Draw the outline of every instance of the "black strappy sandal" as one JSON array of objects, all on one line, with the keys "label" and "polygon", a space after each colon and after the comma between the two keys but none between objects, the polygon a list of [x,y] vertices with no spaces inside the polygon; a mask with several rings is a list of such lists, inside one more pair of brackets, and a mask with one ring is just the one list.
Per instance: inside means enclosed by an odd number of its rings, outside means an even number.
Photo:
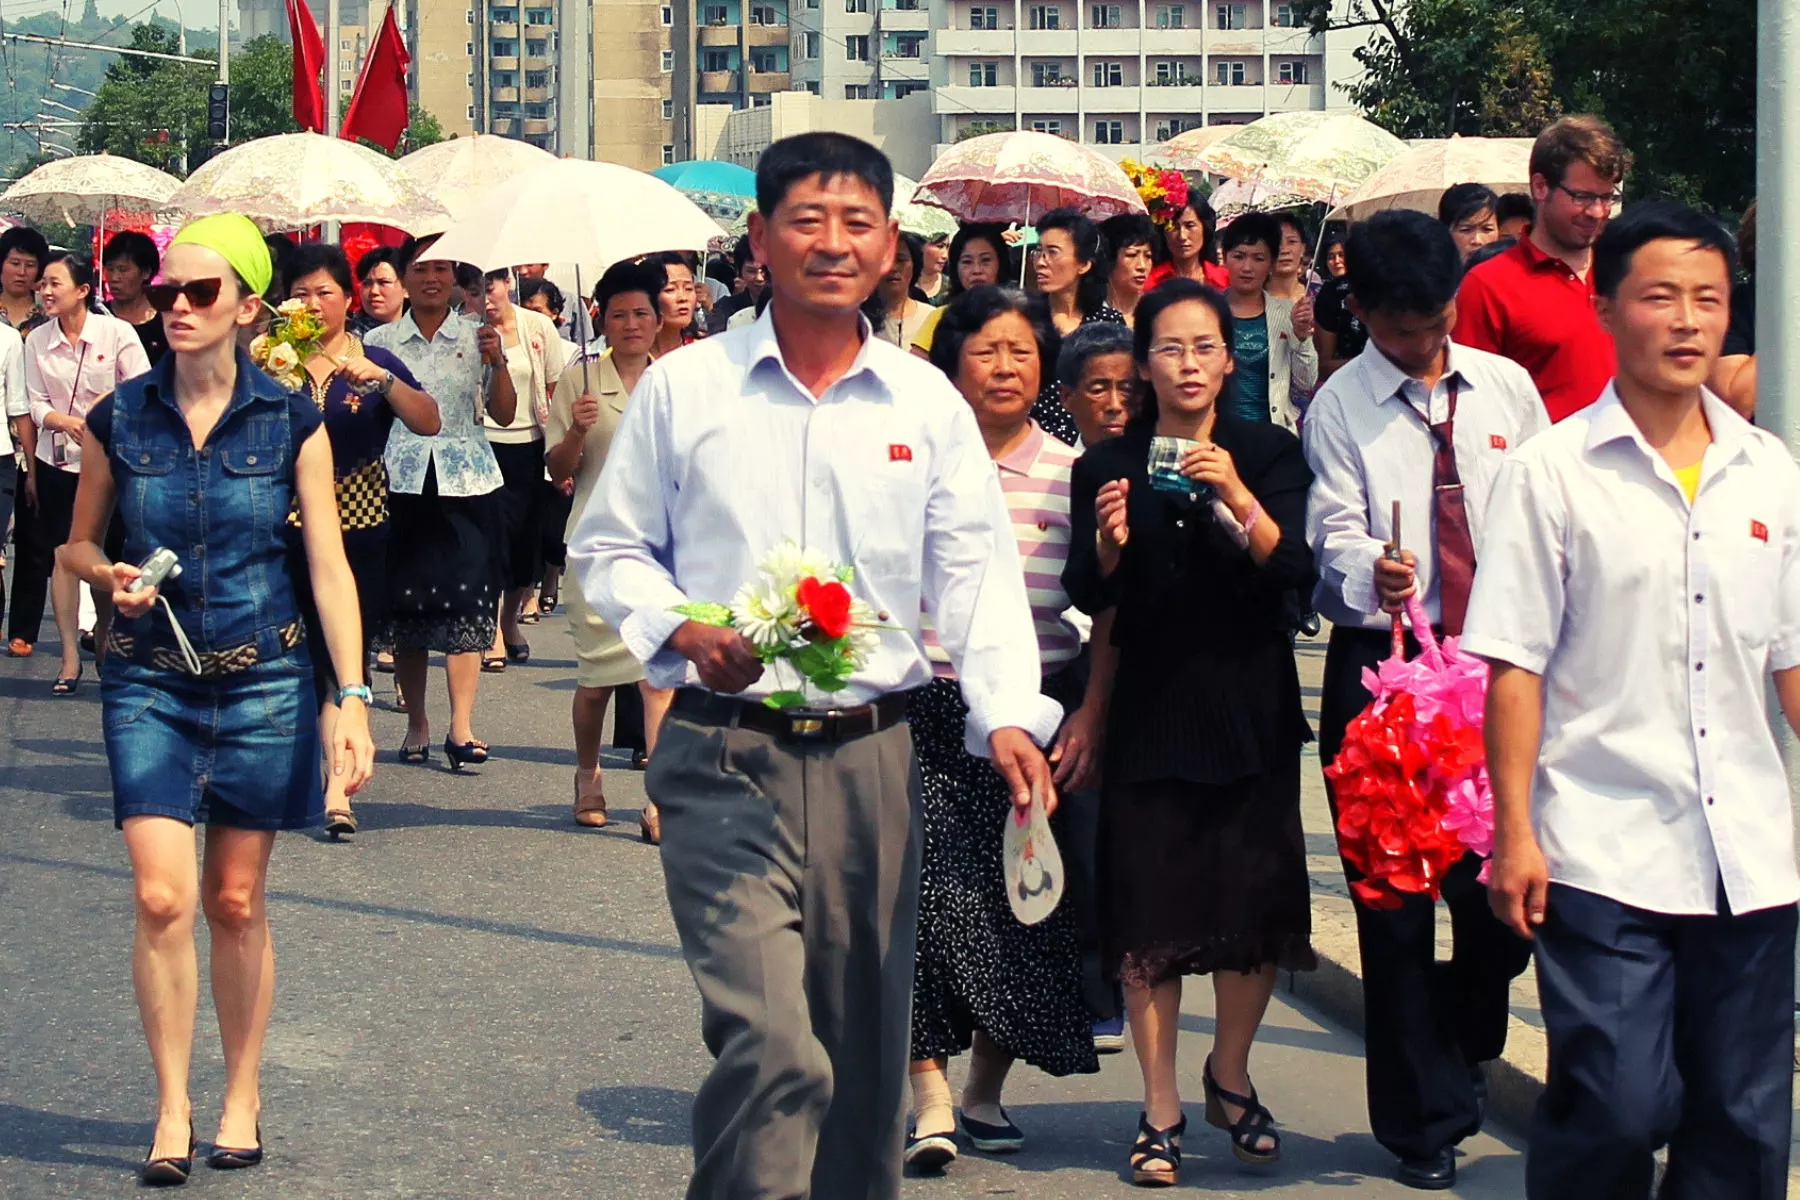
[{"label": "black strappy sandal", "polygon": [[[1248,1097],[1223,1089],[1216,1081],[1211,1070],[1209,1055],[1203,1069],[1203,1082],[1206,1100],[1206,1118],[1209,1124],[1227,1131],[1231,1139],[1233,1153],[1242,1162],[1252,1165],[1266,1165],[1278,1161],[1281,1155],[1280,1135],[1271,1112],[1260,1103],[1254,1085]],[[1235,1122],[1230,1121],[1224,1107],[1226,1103],[1239,1107],[1244,1114]],[[1265,1138],[1273,1143],[1269,1149],[1261,1150],[1256,1147]]]},{"label": "black strappy sandal", "polygon": [[417,746],[411,746],[403,744],[398,750],[398,758],[401,763],[407,765],[424,765],[429,762],[431,750],[429,744]]},{"label": "black strappy sandal", "polygon": [[[1163,1130],[1154,1129],[1148,1122],[1147,1114],[1140,1112],[1139,1133],[1130,1155],[1131,1181],[1136,1187],[1172,1187],[1179,1183],[1181,1164],[1180,1138],[1185,1132],[1187,1124],[1185,1114],[1175,1125]],[[1150,1169],[1150,1163],[1167,1163],[1167,1169]]]}]

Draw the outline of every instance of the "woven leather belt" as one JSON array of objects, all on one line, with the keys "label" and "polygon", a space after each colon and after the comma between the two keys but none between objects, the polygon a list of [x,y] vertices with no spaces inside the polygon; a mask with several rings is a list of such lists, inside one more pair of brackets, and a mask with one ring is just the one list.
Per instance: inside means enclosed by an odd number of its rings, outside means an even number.
[{"label": "woven leather belt", "polygon": [[680,688],[673,702],[673,711],[700,724],[750,729],[790,741],[843,743],[866,736],[905,722],[909,692],[891,692],[868,704],[841,709],[817,710],[775,710],[758,701],[738,699],[697,688]]},{"label": "woven leather belt", "polygon": [[[107,636],[107,654],[160,669],[187,675],[188,667],[175,647],[158,645],[150,647],[146,655],[140,657],[137,638],[119,632],[116,623]],[[201,651],[198,656],[202,665],[199,678],[213,680],[257,666],[263,661],[258,645],[252,641],[215,651]],[[292,651],[305,640],[305,627],[301,620],[297,618],[278,628],[277,637],[284,653]]]}]

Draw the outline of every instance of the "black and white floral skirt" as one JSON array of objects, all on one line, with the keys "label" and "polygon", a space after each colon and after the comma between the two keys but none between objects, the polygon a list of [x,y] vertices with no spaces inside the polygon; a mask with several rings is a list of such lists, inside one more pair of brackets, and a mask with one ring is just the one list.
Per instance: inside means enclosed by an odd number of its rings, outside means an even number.
[{"label": "black and white floral skirt", "polygon": [[440,497],[432,467],[420,495],[391,492],[388,579],[390,621],[380,648],[445,653],[481,653],[491,648],[496,626],[500,576],[497,551],[500,544],[498,493],[466,497]]},{"label": "black and white floral skirt", "polygon": [[[924,843],[911,1036],[913,1061],[952,1056],[968,1050],[977,1028],[1002,1049],[1054,1076],[1097,1072],[1090,1017],[1082,995],[1081,957],[1069,898],[1036,927],[1019,923],[1006,898],[1002,858],[1003,823],[1012,809],[1010,787],[988,761],[970,756],[963,747],[967,709],[956,681],[939,679],[913,695],[908,713],[922,780]],[[1046,681],[1045,692],[1057,695],[1056,678]],[[1053,817],[1053,828],[1060,841],[1067,835]]]}]

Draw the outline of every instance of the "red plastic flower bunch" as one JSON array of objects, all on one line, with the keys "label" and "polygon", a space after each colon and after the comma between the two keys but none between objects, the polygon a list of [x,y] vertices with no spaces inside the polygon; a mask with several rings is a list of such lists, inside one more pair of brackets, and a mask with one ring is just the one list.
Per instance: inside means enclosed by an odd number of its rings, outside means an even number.
[{"label": "red plastic flower bunch", "polygon": [[840,582],[833,580],[823,582],[813,575],[800,580],[796,590],[796,598],[810,624],[825,638],[837,638],[845,636],[852,626],[852,597],[848,589]]},{"label": "red plastic flower bunch", "polygon": [[1123,160],[1121,166],[1144,202],[1150,218],[1159,225],[1171,226],[1189,201],[1189,191],[1186,177],[1179,171],[1152,167],[1132,160]]},{"label": "red plastic flower bunch", "polygon": [[1418,722],[1413,695],[1402,693],[1358,716],[1347,728],[1342,748],[1325,773],[1333,782],[1338,809],[1337,832],[1341,853],[1364,877],[1351,885],[1358,898],[1374,909],[1398,908],[1407,894],[1438,896],[1445,872],[1469,849],[1444,820],[1449,810],[1447,781],[1465,777],[1485,761],[1480,729],[1458,724],[1442,713],[1427,722]]}]

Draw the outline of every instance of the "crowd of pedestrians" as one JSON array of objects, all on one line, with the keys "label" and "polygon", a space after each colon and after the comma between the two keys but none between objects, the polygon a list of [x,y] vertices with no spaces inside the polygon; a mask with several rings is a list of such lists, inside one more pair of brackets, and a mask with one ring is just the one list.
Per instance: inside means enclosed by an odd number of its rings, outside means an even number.
[{"label": "crowd of pedestrians", "polygon": [[[146,1181],[184,1182],[196,1151],[186,1072],[195,1011],[194,917],[206,913],[228,1078],[212,1166],[260,1162],[256,1063],[273,980],[263,881],[276,832],[321,824],[337,839],[380,821],[352,800],[372,774],[367,671],[391,668],[408,729],[392,760],[461,770],[490,757],[476,726],[481,676],[532,664],[531,630],[560,609],[575,643],[573,823],[606,825],[605,724],[648,772],[641,838],[658,845],[716,1068],[696,1099],[693,1195],[896,1195],[900,1172],[1028,1146],[1002,1102],[1014,1066],[1078,1075],[1130,1044],[1144,1094],[1125,1169],[1140,1187],[1179,1182],[1191,1087],[1239,1161],[1278,1163],[1283,1131],[1251,1065],[1278,972],[1315,966],[1300,795],[1308,741],[1293,641],[1329,623],[1318,751],[1332,762],[1407,598],[1495,669],[1487,717],[1499,832],[1491,864],[1470,853],[1442,880],[1455,952],[1437,961],[1434,901],[1358,905],[1370,1126],[1410,1187],[1453,1187],[1455,1150],[1486,1118],[1486,1064],[1504,1051],[1510,983],[1536,958],[1552,1060],[1529,1154],[1530,1196],[1648,1196],[1654,1150],[1671,1147],[1665,1195],[1783,1195],[1788,1139],[1796,879],[1786,789],[1763,714],[1765,678],[1800,719],[1800,480],[1784,448],[1753,426],[1755,355],[1733,239],[1707,216],[1649,201],[1618,210],[1630,156],[1600,119],[1557,120],[1534,143],[1527,205],[1475,183],[1445,190],[1436,214],[1390,212],[1319,238],[1293,213],[1217,217],[1197,192],[1166,224],[1055,208],[1020,231],[976,224],[928,241],[892,227],[892,170],[877,150],[840,134],[784,139],[759,164],[758,204],[719,284],[680,248],[609,266],[590,296],[565,297],[536,263],[488,271],[435,258],[430,237],[348,259],[338,246],[266,239],[239,216],[192,222],[161,257],[142,234],[115,234],[101,269],[21,228],[0,235],[0,494],[16,525],[9,652],[34,654],[48,595],[62,652],[54,696],[83,686],[80,587],[89,586],[115,801],[137,884],[134,972],[161,1096]],[[824,719],[763,704],[777,686],[743,635],[675,612],[687,601],[729,602],[767,550],[790,538],[854,569],[854,589],[889,622]],[[1041,800],[1070,869],[1066,899],[1041,924],[1020,924],[1006,897],[1001,824]],[[258,370],[245,349],[283,299],[314,310],[324,330],[296,393]],[[1183,981],[1210,977],[1217,1026],[1198,1082],[1176,1071]],[[432,655],[442,656],[451,722],[436,745],[425,703]]]}]

